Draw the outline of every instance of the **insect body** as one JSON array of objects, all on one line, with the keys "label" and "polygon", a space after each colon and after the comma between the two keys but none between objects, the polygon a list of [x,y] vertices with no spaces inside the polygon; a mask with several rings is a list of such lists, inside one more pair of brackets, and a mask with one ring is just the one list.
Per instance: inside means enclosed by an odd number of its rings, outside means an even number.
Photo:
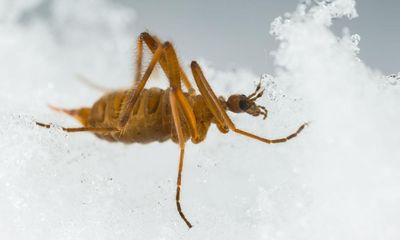
[{"label": "insect body", "polygon": [[[227,111],[238,113],[245,113],[255,116],[267,117],[267,110],[262,106],[256,104],[256,100],[261,97],[264,91],[259,84],[254,92],[248,96],[240,94],[231,95],[226,101],[223,97],[217,97],[208,83],[200,67],[194,60],[191,64],[191,68],[194,79],[200,93],[196,94],[187,77],[179,64],[174,48],[169,42],[162,43],[155,37],[145,32],[139,35],[137,46],[136,73],[134,85],[131,89],[124,91],[113,91],[106,94],[90,107],[69,110],[51,107],[55,110],[64,112],[79,120],[83,126],[78,128],[62,128],[68,132],[76,132],[87,131],[92,132],[100,138],[110,141],[129,143],[147,143],[155,141],[163,142],[169,139],[179,144],[180,150],[176,196],[176,203],[178,212],[189,228],[192,226],[183,213],[180,203],[180,196],[185,144],[190,138],[193,143],[198,143],[204,140],[211,123],[215,124],[222,133],[226,133],[230,130],[237,133],[269,144],[286,142],[288,140],[297,136],[307,124],[303,124],[293,133],[286,137],[277,139],[267,139],[237,128],[228,116]],[[165,90],[158,88],[145,89],[145,85],[158,62],[169,80],[170,87]],[[143,43],[145,43],[153,53],[152,58],[145,72],[141,75],[143,51]],[[49,128],[50,124],[36,123],[40,126]],[[181,86],[181,81],[189,91],[184,92]]]},{"label": "insect body", "polygon": [[[104,132],[96,133],[98,137],[111,141],[116,141],[128,143],[147,143],[155,141],[163,142],[169,139],[177,143],[179,142],[173,119],[169,97],[170,89],[164,90],[157,88],[152,88],[148,89],[143,89],[133,109],[129,119],[123,132]],[[119,121],[119,114],[122,110],[123,104],[128,95],[126,91],[116,91],[105,95],[96,102],[91,109],[86,109],[89,113],[87,120],[87,126],[100,127],[115,127]],[[203,97],[200,95],[191,96],[187,94],[185,96],[193,110],[194,116],[196,120],[196,128],[198,133],[198,137],[195,143],[202,141],[205,137],[213,117],[211,113],[206,106]],[[181,127],[185,142],[191,137],[190,128],[185,120],[181,120]],[[183,113],[178,116],[183,119]]]}]

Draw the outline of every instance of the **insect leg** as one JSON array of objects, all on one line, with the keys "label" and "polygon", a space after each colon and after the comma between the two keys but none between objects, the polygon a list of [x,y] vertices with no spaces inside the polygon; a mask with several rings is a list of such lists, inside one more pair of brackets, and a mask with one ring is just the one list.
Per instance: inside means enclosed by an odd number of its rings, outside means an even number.
[{"label": "insect leg", "polygon": [[[144,41],[150,50],[154,53],[159,45],[161,44],[157,38],[153,36],[146,32],[144,32],[140,34],[140,36]],[[186,74],[183,70],[181,66],[179,66],[180,73],[181,75],[182,81],[188,90],[190,95],[195,95],[195,90],[192,86]],[[166,71],[167,73],[167,63],[166,56],[163,54],[160,59],[160,64],[165,73]]]},{"label": "insect leg", "polygon": [[215,118],[216,123],[218,127],[221,132],[226,133],[230,130],[229,129],[224,119],[223,114],[225,111],[221,105],[220,102],[215,95],[211,88],[207,83],[203,74],[200,68],[197,63],[193,61],[191,64],[192,73],[194,77],[196,84],[198,87],[201,94],[204,98],[206,104]]},{"label": "insect leg", "polygon": [[[143,40],[140,34],[137,40],[137,45],[136,54],[137,52],[136,58],[135,75],[134,84],[135,84],[140,80],[142,68],[143,56]],[[154,53],[156,50],[155,48],[155,50]]]},{"label": "insect leg", "polygon": [[180,116],[179,115],[177,101],[176,93],[173,89],[169,93],[169,98],[171,105],[173,120],[178,138],[180,150],[178,173],[176,191],[176,203],[177,209],[179,214],[183,220],[187,225],[191,229],[192,225],[187,219],[182,211],[180,203],[180,196],[181,186],[182,174],[184,159],[185,140],[183,134]]},{"label": "insect leg", "polygon": [[170,43],[166,42],[165,45],[165,50],[164,54],[166,59],[166,68],[164,70],[170,82],[170,86],[171,90],[169,94],[172,113],[173,119],[177,133],[180,147],[181,151],[180,156],[177,182],[176,201],[177,208],[181,217],[190,228],[192,227],[191,223],[188,221],[182,211],[180,204],[180,196],[181,184],[184,156],[184,148],[185,140],[183,134],[181,121],[180,116],[178,111],[178,107],[180,107],[186,120],[189,124],[191,130],[192,138],[195,143],[198,139],[198,133],[196,123],[196,119],[193,110],[188,101],[186,97],[183,93],[181,87],[181,72],[176,53],[173,47]]},{"label": "insect leg", "polygon": [[175,51],[171,43],[165,41],[164,45],[165,47],[163,56],[165,57],[165,69],[163,69],[170,82],[170,86],[174,91],[176,95],[177,101],[182,110],[186,120],[189,124],[190,129],[193,142],[198,142],[200,138],[198,133],[196,123],[196,119],[193,110],[188,101],[186,97],[183,93],[181,87],[181,73],[178,59]]},{"label": "insect leg", "polygon": [[[62,127],[62,130],[68,132],[88,132],[86,131],[93,132],[110,132],[119,131],[115,128],[111,128],[93,127],[84,127],[70,128]],[[46,124],[38,122],[35,122],[38,126],[46,128],[50,128],[51,126],[50,124]]]},{"label": "insect leg", "polygon": [[234,128],[236,129],[232,130],[239,134],[255,139],[266,143],[269,144],[282,143],[287,141],[295,137],[307,126],[308,126],[308,123],[304,123],[293,133],[287,136],[287,137],[276,139],[269,139],[258,136],[248,132],[244,131],[240,129]]},{"label": "insect leg", "polygon": [[231,130],[239,134],[270,144],[286,142],[286,141],[295,137],[309,124],[307,123],[302,124],[297,130],[297,131],[291,134],[286,137],[277,139],[272,139],[264,138],[237,128],[236,127],[228,115],[215,95],[215,94],[209,85],[200,67],[194,60],[191,64],[192,72],[200,91],[207,101],[211,102],[213,106],[214,111],[216,111],[216,118],[222,117],[222,119],[226,125]]},{"label": "insect leg", "polygon": [[118,127],[119,129],[123,129],[126,125],[128,121],[134,106],[142,91],[154,68],[156,64],[159,60],[164,47],[165,46],[159,45],[152,58],[150,63],[147,68],[140,81],[135,81],[134,86],[131,90],[128,97],[122,112],[120,116],[120,121],[119,119]]}]

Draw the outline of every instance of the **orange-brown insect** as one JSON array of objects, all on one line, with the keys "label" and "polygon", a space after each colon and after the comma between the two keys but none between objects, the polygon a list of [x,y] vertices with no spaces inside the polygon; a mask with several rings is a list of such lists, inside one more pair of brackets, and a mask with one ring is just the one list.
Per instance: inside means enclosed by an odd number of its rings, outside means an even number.
[{"label": "orange-brown insect", "polygon": [[[170,42],[161,43],[158,39],[146,32],[142,32],[137,41],[136,72],[134,85],[131,89],[124,91],[113,91],[106,94],[90,107],[69,110],[51,107],[55,110],[64,112],[79,120],[83,126],[78,128],[62,128],[68,132],[77,132],[88,131],[103,139],[114,142],[135,143],[148,143],[154,141],[164,142],[169,139],[180,145],[180,151],[176,195],[176,204],[178,212],[189,228],[193,227],[183,213],[180,204],[180,195],[185,143],[189,139],[196,144],[204,140],[211,123],[216,124],[221,133],[226,133],[230,130],[242,135],[261,141],[268,144],[281,143],[297,136],[307,124],[301,125],[297,131],[284,138],[276,139],[267,139],[237,128],[226,113],[228,110],[237,113],[247,113],[253,116],[260,116],[267,117],[267,111],[263,106],[259,106],[254,102],[264,93],[259,84],[254,92],[248,96],[236,94],[229,97],[227,101],[222,97],[217,98],[207,81],[198,63],[194,61],[191,64],[191,70],[200,94],[196,93],[179,63],[174,49]],[[158,88],[144,89],[145,85],[158,62],[169,80],[170,87],[165,90]],[[142,76],[143,42],[153,53],[150,63]],[[181,87],[182,81],[189,92],[184,92]],[[49,128],[50,124],[36,123],[40,126]]]}]

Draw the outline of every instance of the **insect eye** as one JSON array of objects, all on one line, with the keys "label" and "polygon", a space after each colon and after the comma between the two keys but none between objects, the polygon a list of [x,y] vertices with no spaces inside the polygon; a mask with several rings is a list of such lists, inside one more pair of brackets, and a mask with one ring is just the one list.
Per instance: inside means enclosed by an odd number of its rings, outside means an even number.
[{"label": "insect eye", "polygon": [[250,107],[246,100],[240,100],[239,102],[239,106],[241,110],[245,111]]}]

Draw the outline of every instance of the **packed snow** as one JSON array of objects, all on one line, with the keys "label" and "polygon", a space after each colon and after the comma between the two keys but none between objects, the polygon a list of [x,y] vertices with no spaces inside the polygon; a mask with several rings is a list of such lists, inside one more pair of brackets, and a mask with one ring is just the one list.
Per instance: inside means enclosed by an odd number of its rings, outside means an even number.
[{"label": "packed snow", "polygon": [[[183,174],[182,207],[194,226],[190,231],[177,214],[175,203],[175,188],[179,150],[172,142],[139,145],[112,144],[87,133],[66,134],[59,126],[80,126],[72,118],[48,109],[47,104],[68,108],[89,106],[103,94],[79,82],[76,75],[83,75],[100,85],[112,88],[122,88],[131,86],[135,37],[130,31],[135,21],[135,12],[107,0],[73,2],[66,0],[53,1],[46,9],[45,19],[35,11],[47,1],[35,0],[3,0],[0,4],[0,151],[0,239],[169,239],[353,239],[400,239],[400,112],[398,106],[400,90],[399,74],[386,74],[364,64],[358,55],[360,36],[346,28],[339,37],[330,30],[335,18],[356,18],[355,0],[304,1],[292,12],[277,17],[270,27],[270,32],[280,45],[271,55],[276,67],[274,71],[261,76],[243,69],[217,70],[206,60],[199,61],[216,93],[225,96],[234,93],[251,94],[260,78],[267,92],[258,102],[268,108],[269,115],[266,121],[248,116],[230,114],[239,127],[269,138],[286,136],[306,121],[312,123],[298,137],[285,144],[269,145],[231,133],[223,135],[215,127],[211,127],[206,141],[197,145],[187,143],[185,168]],[[167,86],[160,69],[149,85]],[[34,124],[34,120],[55,123],[51,129],[40,128]],[[181,60],[187,69],[191,56],[181,56]],[[266,26],[260,26],[260,31],[266,30]]]}]

